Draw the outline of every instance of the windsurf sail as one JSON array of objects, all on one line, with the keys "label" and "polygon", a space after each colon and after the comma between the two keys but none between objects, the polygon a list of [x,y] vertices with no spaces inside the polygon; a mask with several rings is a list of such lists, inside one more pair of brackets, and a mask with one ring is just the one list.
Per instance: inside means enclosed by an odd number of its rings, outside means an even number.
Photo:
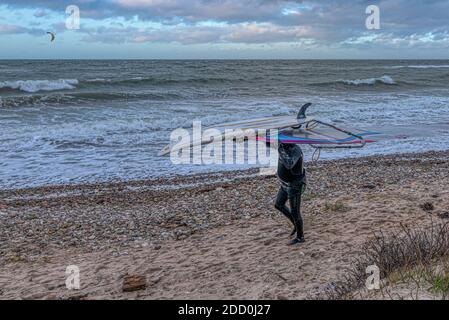
[{"label": "windsurf sail", "polygon": [[313,119],[307,123],[303,128],[295,128],[287,130],[282,130],[277,136],[268,138],[268,141],[272,142],[277,141],[285,143],[307,144],[317,148],[361,148],[368,142],[375,142],[375,140],[367,140],[365,136],[379,134],[376,132],[372,132],[361,130],[353,130],[343,129],[328,123]]},{"label": "windsurf sail", "polygon": [[315,145],[342,145],[361,144],[360,148],[365,145],[362,143],[370,143],[378,141],[367,137],[378,134],[380,133],[361,130],[357,132],[357,136],[353,135],[347,136],[343,136],[330,131],[321,129],[303,130],[291,130],[284,130],[275,135],[268,135],[265,137],[257,137],[258,140],[272,143],[276,142],[300,144]]},{"label": "windsurf sail", "polygon": [[[237,133],[240,138],[253,139],[270,143],[279,142],[309,145],[317,149],[328,148],[359,148],[363,147],[368,143],[377,141],[371,137],[381,134],[377,132],[357,129],[352,130],[344,129],[328,123],[307,116],[306,112],[311,103],[303,105],[296,116],[291,115],[261,118],[224,123],[211,126],[204,129],[217,129],[219,133],[212,137],[202,137],[198,139],[174,146],[165,146],[159,153],[159,155],[165,155],[173,151],[210,143],[218,140],[235,139]],[[274,135],[269,132],[274,129],[277,131]]]}]

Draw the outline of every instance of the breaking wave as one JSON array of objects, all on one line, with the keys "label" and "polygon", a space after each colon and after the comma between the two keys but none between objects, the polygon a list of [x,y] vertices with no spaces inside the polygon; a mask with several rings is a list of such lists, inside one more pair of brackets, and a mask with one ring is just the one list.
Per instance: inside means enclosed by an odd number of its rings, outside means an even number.
[{"label": "breaking wave", "polygon": [[354,80],[339,80],[338,82],[350,85],[360,86],[361,85],[374,85],[379,83],[382,84],[389,85],[393,85],[397,84],[392,77],[386,75],[378,78],[356,79]]},{"label": "breaking wave", "polygon": [[314,86],[334,87],[340,85],[346,85],[359,87],[360,86],[371,86],[379,84],[382,85],[396,85],[398,84],[392,77],[385,75],[384,76],[376,78],[354,79],[345,80],[343,79],[324,82],[310,84]]},{"label": "breaking wave", "polygon": [[40,91],[54,91],[59,90],[74,89],[77,84],[79,83],[77,79],[60,79],[56,80],[28,80],[6,81],[0,81],[0,89],[7,89],[18,90],[26,92],[32,93]]}]

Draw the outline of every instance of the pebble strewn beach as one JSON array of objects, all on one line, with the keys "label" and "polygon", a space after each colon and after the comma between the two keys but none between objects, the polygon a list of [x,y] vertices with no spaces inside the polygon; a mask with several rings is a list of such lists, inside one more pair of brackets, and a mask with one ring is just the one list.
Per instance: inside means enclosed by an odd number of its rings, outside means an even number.
[{"label": "pebble strewn beach", "polygon": [[[422,225],[449,219],[449,152],[429,152],[420,154],[406,154],[308,163],[308,186],[303,207],[306,243],[293,247],[287,246],[291,227],[273,205],[278,186],[276,176],[261,176],[254,170],[148,180],[109,184],[74,185],[0,191],[0,298],[62,299],[69,298],[93,299],[98,298],[281,298],[293,299],[306,297],[339,277],[361,246],[375,231],[394,232],[401,224]],[[81,272],[81,290],[71,292],[65,288],[65,267],[70,264],[79,265]],[[124,290],[123,283],[128,275],[139,276],[146,285],[134,290]]]}]

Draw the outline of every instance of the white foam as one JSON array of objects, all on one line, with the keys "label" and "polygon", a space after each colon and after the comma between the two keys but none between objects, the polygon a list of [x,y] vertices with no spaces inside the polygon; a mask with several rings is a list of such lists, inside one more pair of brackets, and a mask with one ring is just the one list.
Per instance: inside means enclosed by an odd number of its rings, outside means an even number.
[{"label": "white foam", "polygon": [[352,80],[340,80],[340,82],[351,85],[357,85],[355,86],[362,85],[373,85],[377,83],[381,83],[389,85],[393,85],[396,84],[396,83],[392,77],[385,75],[384,76],[377,78],[358,79]]},{"label": "white foam", "polygon": [[109,79],[99,78],[95,78],[93,79],[87,79],[86,82],[111,82],[111,80]]},{"label": "white foam", "polygon": [[7,81],[0,81],[0,88],[8,88],[16,90],[20,90],[25,92],[29,92],[31,93],[41,91],[51,91],[69,89],[74,89],[77,84],[79,83],[77,79],[60,79],[56,80],[29,80]]}]

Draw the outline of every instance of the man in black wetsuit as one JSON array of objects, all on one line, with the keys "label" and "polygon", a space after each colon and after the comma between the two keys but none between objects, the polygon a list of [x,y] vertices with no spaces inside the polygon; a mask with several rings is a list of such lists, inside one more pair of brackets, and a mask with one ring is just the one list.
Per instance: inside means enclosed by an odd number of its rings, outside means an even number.
[{"label": "man in black wetsuit", "polygon": [[[290,243],[291,245],[301,243],[305,241],[303,231],[303,222],[300,211],[301,201],[301,195],[305,189],[306,181],[306,175],[303,166],[303,154],[301,149],[297,144],[279,143],[278,151],[279,155],[277,174],[281,184],[281,186],[278,192],[275,205],[276,209],[285,215],[292,223],[294,227],[292,234],[293,236],[296,232],[296,237]],[[288,200],[290,208],[286,206]]]}]

